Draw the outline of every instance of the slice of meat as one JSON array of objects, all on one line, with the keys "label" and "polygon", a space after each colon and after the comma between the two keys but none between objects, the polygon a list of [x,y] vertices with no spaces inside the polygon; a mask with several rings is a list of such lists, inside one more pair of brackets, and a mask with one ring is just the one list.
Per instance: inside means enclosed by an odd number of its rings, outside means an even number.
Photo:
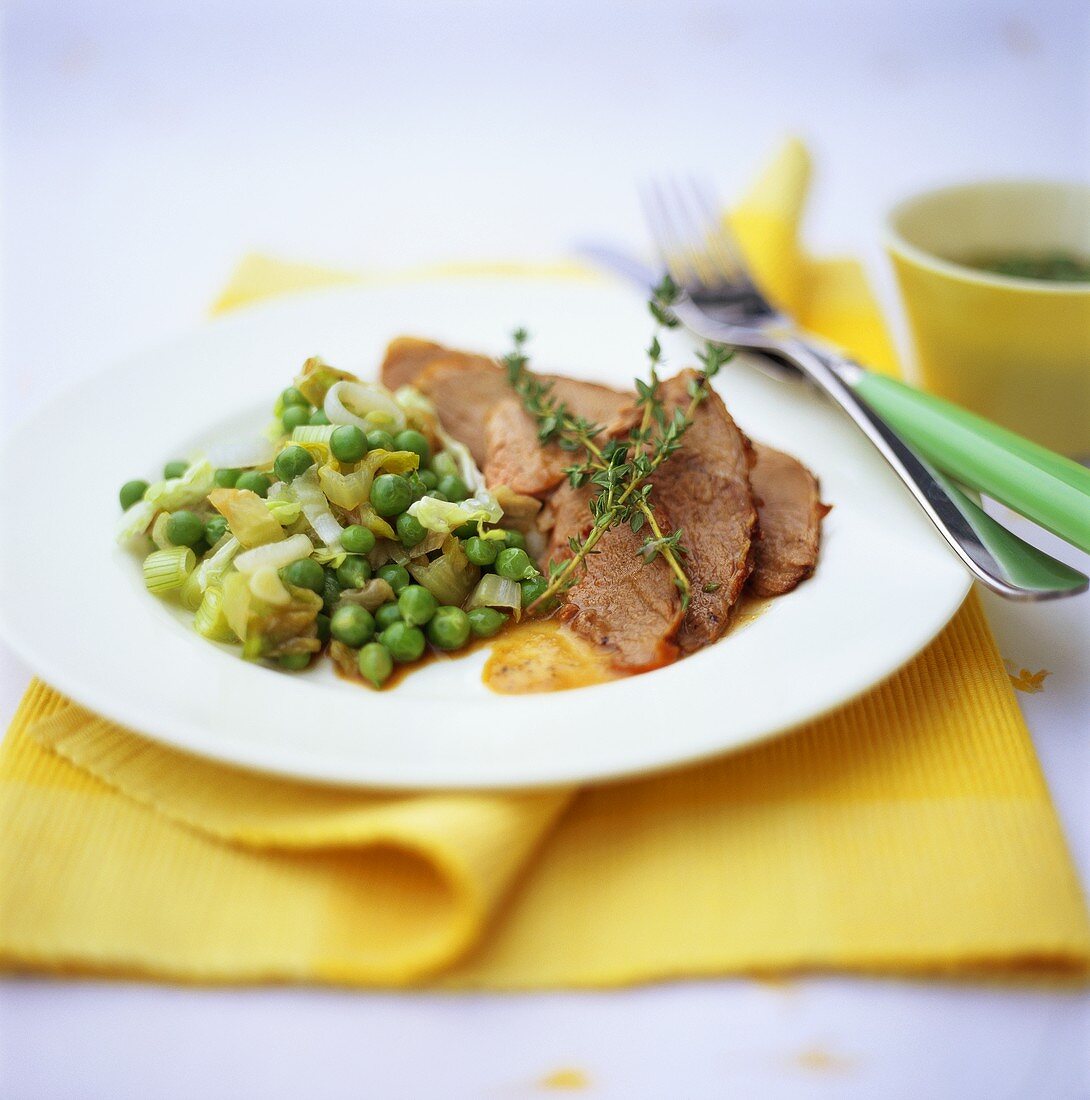
[{"label": "slice of meat", "polygon": [[542,446],[533,422],[517,398],[512,397],[498,403],[492,408],[486,424],[486,458],[483,470],[487,484],[491,487],[505,485],[516,492],[541,497],[558,486],[564,478],[563,469],[575,462],[575,456],[562,450],[554,443]]},{"label": "slice of meat", "polygon": [[[712,391],[696,410],[692,424],[683,437],[682,444],[653,477],[652,504],[663,530],[682,530],[682,542],[688,551],[682,563],[691,583],[691,602],[677,635],[678,645],[687,653],[716,641],[726,631],[730,614],[752,570],[758,519],[750,488],[749,471],[754,456],[751,444],[734,422],[718,394]],[[661,397],[667,409],[689,405],[688,388],[697,372],[687,369],[662,384]]]},{"label": "slice of meat", "polygon": [[[446,431],[467,445],[479,466],[485,466],[488,458],[486,429],[493,406],[512,399],[513,394],[504,369],[485,357],[458,352],[450,352],[431,360],[412,382],[434,402]],[[630,396],[597,384],[543,374],[544,379],[554,382],[554,393],[575,414],[596,423],[605,423],[630,402]],[[532,420],[523,412],[525,426],[536,440]],[[535,491],[545,492],[557,483],[557,479]],[[535,492],[529,488],[518,491]]]},{"label": "slice of meat", "polygon": [[558,561],[569,556],[569,540],[572,536],[581,538],[588,534],[593,521],[589,506],[590,499],[597,489],[589,484],[576,490],[565,480],[548,499],[538,518],[538,528],[549,538],[544,561],[540,563],[543,567],[549,560]]},{"label": "slice of meat", "polygon": [[818,558],[822,518],[830,508],[821,503],[817,479],[804,465],[791,456],[762,444],[754,444],[756,461],[749,474],[758,509],[761,537],[756,545],[755,566],[749,581],[749,589],[758,596],[777,596],[790,591],[814,572]]},{"label": "slice of meat", "polygon": [[644,537],[633,533],[627,524],[608,530],[596,546],[598,552],[588,555],[582,577],[570,591],[560,614],[578,634],[609,651],[612,665],[623,671],[635,673],[657,668],[676,659],[679,651],[673,640],[682,618],[679,593],[668,565],[660,556],[646,564],[638,552]]},{"label": "slice of meat", "polygon": [[460,353],[434,342],[410,336],[400,336],[391,341],[387,348],[380,371],[380,379],[383,385],[392,391],[406,385],[414,384],[417,377],[430,365],[442,359],[458,358],[490,364],[484,357]]},{"label": "slice of meat", "polygon": [[486,426],[490,410],[499,402],[510,398],[512,392],[503,370],[494,363],[478,356],[447,355],[434,361],[417,376],[413,384],[434,402],[445,430],[469,448],[478,466],[483,467],[487,459]]}]

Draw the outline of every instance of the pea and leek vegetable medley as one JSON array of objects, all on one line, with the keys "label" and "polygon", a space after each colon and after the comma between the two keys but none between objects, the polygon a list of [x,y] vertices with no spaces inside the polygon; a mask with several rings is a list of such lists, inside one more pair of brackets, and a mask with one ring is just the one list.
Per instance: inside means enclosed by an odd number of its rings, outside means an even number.
[{"label": "pea and leek vegetable medley", "polygon": [[207,639],[240,645],[243,658],[271,662],[286,670],[305,670],[325,649],[343,672],[381,688],[397,665],[419,661],[428,649],[456,651],[476,637],[492,637],[542,593],[546,585],[526,550],[523,534],[500,526],[504,514],[464,446],[443,432],[431,402],[407,386],[395,394],[312,358],[292,385],[280,394],[267,437],[235,450],[231,467],[202,458],[169,462],[157,482],[129,481],[119,491],[124,514],[119,541],[142,551],[146,589],[194,612],[194,628]]}]

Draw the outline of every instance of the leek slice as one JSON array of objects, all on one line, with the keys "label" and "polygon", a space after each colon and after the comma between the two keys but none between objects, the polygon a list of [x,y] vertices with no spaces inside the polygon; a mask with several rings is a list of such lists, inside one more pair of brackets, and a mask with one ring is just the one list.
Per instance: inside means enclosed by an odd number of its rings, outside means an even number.
[{"label": "leek slice", "polygon": [[480,490],[477,495],[460,502],[443,501],[426,495],[406,509],[427,530],[447,534],[463,524],[471,522],[495,524],[501,520],[503,512],[493,496],[486,490]]},{"label": "leek slice", "polygon": [[329,503],[320,486],[317,473],[313,465],[292,481],[290,490],[302,507],[303,513],[320,540],[331,549],[340,549],[340,540],[343,529],[331,511]]},{"label": "leek slice", "polygon": [[299,559],[309,557],[314,551],[313,544],[307,535],[299,533],[281,541],[262,545],[239,554],[234,561],[235,567],[242,573],[253,574],[265,569],[277,570]]},{"label": "leek slice", "polygon": [[[385,423],[391,432],[395,433],[403,429],[406,423],[405,414],[391,395],[382,386],[354,381],[339,381],[330,386],[324,397],[323,409],[332,425],[352,424],[367,432]],[[380,420],[375,414],[381,414]]]},{"label": "leek slice", "polygon": [[202,636],[214,641],[225,642],[236,642],[240,640],[230,626],[224,611],[224,591],[219,585],[210,585],[195,612],[194,627]]},{"label": "leek slice", "polygon": [[502,577],[497,574],[487,574],[482,577],[465,605],[467,611],[480,607],[488,607],[512,610],[516,622],[520,619],[522,590],[518,582]]},{"label": "leek slice", "polygon": [[277,569],[272,566],[261,566],[249,576],[249,586],[251,594],[256,598],[271,606],[278,607],[288,606],[292,601],[291,594],[280,579]]},{"label": "leek slice", "polygon": [[295,378],[295,385],[311,404],[318,406],[322,405],[329,390],[334,384],[340,381],[358,382],[357,376],[329,365],[318,355],[305,360],[301,373]]},{"label": "leek slice", "polygon": [[418,583],[429,589],[442,605],[460,606],[477,583],[480,573],[479,568],[468,561],[459,539],[449,536],[444,542],[442,556],[431,562],[425,560],[409,562],[407,569]]},{"label": "leek slice", "polygon": [[294,428],[292,435],[292,442],[296,444],[321,444],[328,448],[333,433],[338,425],[305,425]]},{"label": "leek slice", "polygon": [[265,504],[270,512],[281,526],[286,527],[297,521],[302,512],[301,505],[297,502],[281,497],[266,499]]},{"label": "leek slice", "polygon": [[118,529],[117,540],[120,545],[132,544],[145,535],[156,517],[157,507],[153,502],[144,499],[136,502],[124,512]]},{"label": "leek slice", "polygon": [[174,547],[167,549],[157,550],[148,555],[143,562],[143,575],[145,584],[149,592],[160,595],[179,589],[183,586],[196,564],[195,553],[188,547]]},{"label": "leek slice", "polygon": [[244,547],[249,548],[271,542],[283,540],[285,536],[280,524],[270,511],[265,501],[252,491],[226,488],[216,488],[207,495],[211,505],[226,518],[232,533]]},{"label": "leek slice", "polygon": [[192,463],[181,477],[168,479],[153,484],[145,491],[144,500],[152,503],[158,509],[175,511],[200,503],[214,486],[214,467],[206,457]]}]

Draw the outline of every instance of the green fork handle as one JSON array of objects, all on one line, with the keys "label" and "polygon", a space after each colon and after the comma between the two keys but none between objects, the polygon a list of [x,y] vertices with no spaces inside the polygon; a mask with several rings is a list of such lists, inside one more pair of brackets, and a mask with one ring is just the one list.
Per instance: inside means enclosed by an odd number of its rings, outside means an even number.
[{"label": "green fork handle", "polygon": [[1090,553],[1090,469],[940,398],[925,393],[894,379],[861,368],[845,370],[840,377],[929,463],[967,487],[995,499],[1081,549]]}]

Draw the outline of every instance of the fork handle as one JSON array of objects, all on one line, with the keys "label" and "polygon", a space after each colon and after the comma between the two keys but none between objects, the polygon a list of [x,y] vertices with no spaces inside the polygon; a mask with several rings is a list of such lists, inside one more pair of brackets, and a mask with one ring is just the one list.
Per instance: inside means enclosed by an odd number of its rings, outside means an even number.
[{"label": "fork handle", "polygon": [[[975,502],[913,449],[856,390],[860,375],[868,374],[860,366],[795,339],[778,340],[773,350],[793,361],[856,422],[908,487],[942,535],[974,575],[991,590],[1012,599],[1040,599],[1073,594],[1087,589],[1088,578],[1025,542],[991,518]],[[1083,498],[1083,509],[1090,507],[1090,499]]]},{"label": "fork handle", "polygon": [[895,380],[846,363],[842,373],[852,389],[925,459],[967,487],[992,497],[1081,549],[1090,552],[1090,470],[955,405]]}]

